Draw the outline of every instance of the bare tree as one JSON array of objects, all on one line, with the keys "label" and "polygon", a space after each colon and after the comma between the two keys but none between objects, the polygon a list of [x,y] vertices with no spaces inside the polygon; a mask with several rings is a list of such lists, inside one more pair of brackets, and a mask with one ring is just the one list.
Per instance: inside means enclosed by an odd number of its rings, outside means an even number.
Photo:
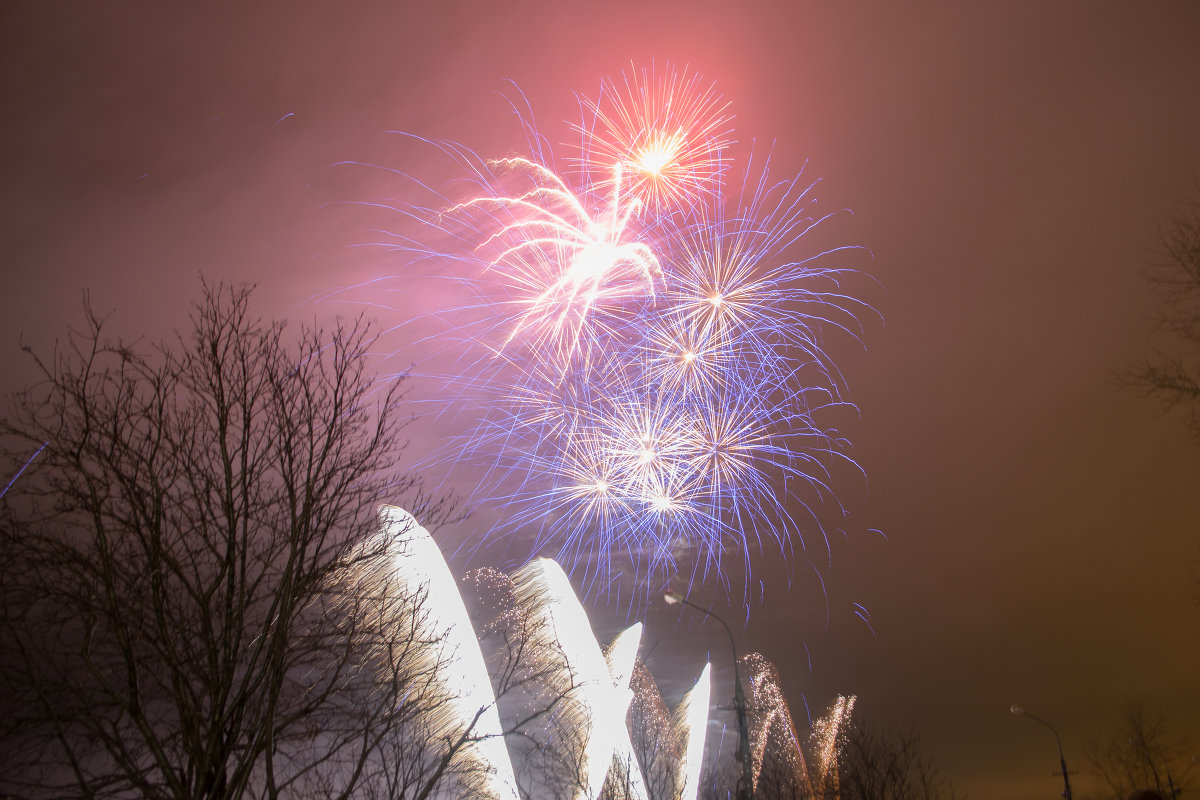
[{"label": "bare tree", "polygon": [[1109,737],[1091,743],[1085,758],[1102,786],[1098,798],[1124,800],[1137,791],[1154,791],[1164,798],[1174,798],[1192,784],[1192,770],[1196,764],[1195,752],[1186,740],[1172,735],[1166,714],[1139,701],[1126,705],[1119,726]]},{"label": "bare tree", "polygon": [[521,797],[542,800],[570,799],[585,789],[586,768],[583,756],[590,731],[577,728],[563,719],[565,709],[581,686],[572,675],[565,675],[562,649],[557,637],[540,627],[532,617],[529,608],[518,600],[512,577],[489,566],[468,573],[464,582],[471,585],[472,621],[489,666],[503,728]]},{"label": "bare tree", "polygon": [[[1160,231],[1161,258],[1148,277],[1162,297],[1164,305],[1156,321],[1158,328],[1166,333],[1170,342],[1169,349],[1161,349],[1142,364],[1127,370],[1123,377],[1127,385],[1160,402],[1164,410],[1186,408],[1188,431],[1193,441],[1200,445],[1200,200],[1181,204]],[[1200,569],[1193,572],[1191,596],[1194,603],[1200,605]]]},{"label": "bare tree", "polygon": [[[8,475],[28,466],[0,504],[0,645],[4,718],[0,790],[39,796],[185,798],[277,797],[310,794],[339,798],[385,790],[388,797],[427,796],[444,773],[447,748],[423,747],[420,713],[445,698],[433,692],[433,669],[413,670],[412,650],[427,647],[416,627],[383,630],[380,606],[396,597],[346,596],[343,577],[386,552],[387,542],[364,549],[379,500],[415,495],[418,486],[396,469],[405,420],[398,414],[402,380],[375,381],[366,369],[372,329],[362,319],[295,332],[251,317],[248,289],[209,287],[194,311],[190,335],[159,346],[106,341],[101,320],[87,308],[88,328],[72,335],[48,358],[35,357],[41,382],[12,398],[0,429]],[[428,613],[416,596],[409,619]],[[380,769],[392,769],[393,784],[379,784]],[[412,751],[397,761],[396,747]]]},{"label": "bare tree", "polygon": [[[795,765],[782,750],[768,750],[757,778],[753,796],[758,800],[954,800],[957,796],[933,762],[922,753],[917,733],[887,729],[868,723],[857,722],[840,730],[836,781],[808,782],[797,779]],[[727,764],[708,773],[701,796],[707,800],[729,800],[735,796],[738,772],[735,765]]]},{"label": "bare tree", "polygon": [[915,730],[905,731],[887,728],[868,722],[858,721],[845,730],[842,745],[840,781],[840,797],[844,800],[950,800],[955,797],[953,790],[932,761],[922,752],[919,736]]},{"label": "bare tree", "polygon": [[1165,408],[1184,407],[1189,411],[1188,423],[1191,436],[1200,442],[1200,202],[1190,202],[1177,211],[1163,227],[1160,234],[1162,257],[1148,277],[1163,297],[1164,307],[1157,320],[1158,326],[1173,339],[1172,352],[1160,352],[1140,366],[1132,368],[1124,377],[1131,386],[1160,401]]}]

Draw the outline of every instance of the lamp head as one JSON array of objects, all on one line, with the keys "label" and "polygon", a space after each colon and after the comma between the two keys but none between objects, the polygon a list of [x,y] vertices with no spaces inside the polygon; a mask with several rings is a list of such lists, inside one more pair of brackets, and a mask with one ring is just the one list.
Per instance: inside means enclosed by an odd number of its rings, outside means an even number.
[{"label": "lamp head", "polygon": [[1024,709],[1020,706],[1015,704],[1010,707],[1010,713],[1014,715],[1024,715],[1025,713]]},{"label": "lamp head", "polygon": [[684,597],[681,593],[673,591],[668,591],[664,593],[663,598],[667,604],[672,605],[678,604],[684,601]]}]

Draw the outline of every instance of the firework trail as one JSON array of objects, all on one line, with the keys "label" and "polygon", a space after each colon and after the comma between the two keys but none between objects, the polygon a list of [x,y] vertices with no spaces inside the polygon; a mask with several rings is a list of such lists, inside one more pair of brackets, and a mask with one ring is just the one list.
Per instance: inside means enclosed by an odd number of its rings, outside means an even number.
[{"label": "firework trail", "polygon": [[[645,800],[648,796],[640,755],[633,750],[627,716],[632,702],[657,712],[640,720],[639,736],[649,724],[666,733],[670,742],[664,763],[670,785],[680,787],[674,796],[695,800],[708,715],[709,665],[676,710],[674,721],[645,666],[637,658],[642,632],[641,623],[629,627],[602,651],[586,614],[560,566],[541,558],[511,576],[491,568],[473,571],[468,577],[485,615],[480,633],[514,636],[521,655],[532,663],[502,665],[503,672],[521,668],[532,685],[523,687],[535,705],[557,697],[551,720],[532,715],[551,737],[577,747],[568,753],[576,798],[594,800],[611,777],[627,800]],[[462,787],[474,798],[514,798],[521,797],[487,663],[457,585],[431,535],[401,508],[381,507],[379,531],[349,558],[354,567],[344,586],[346,598],[374,598],[367,613],[385,629],[381,647],[386,651],[389,632],[398,642],[413,639],[404,656],[410,674],[427,676],[434,685],[419,714],[432,742],[465,741],[450,760],[450,772],[469,782]],[[393,681],[396,676],[383,667],[380,679]],[[535,793],[546,776],[533,775]],[[524,739],[531,731],[513,728]],[[388,664],[387,651],[377,660]]]},{"label": "firework trail", "polygon": [[695,800],[699,789],[711,690],[710,673],[710,664],[706,664],[697,681],[678,706],[675,716],[675,734],[682,747],[676,771],[676,796],[683,800]]},{"label": "firework trail", "polygon": [[[831,705],[827,714],[813,722],[807,748],[800,739],[775,666],[761,654],[752,653],[740,659],[750,685],[748,704],[753,771],[756,783],[760,780],[766,763],[770,760],[790,773],[795,786],[804,797],[838,797],[839,779],[838,761],[841,730],[849,721],[855,702],[855,696],[839,696]],[[812,764],[805,757],[806,748]]]},{"label": "firework trail", "polygon": [[[593,800],[599,796],[623,733],[628,740],[625,717],[630,697],[627,688],[641,627],[638,623],[621,637],[614,653],[621,669],[620,676],[614,676],[591,631],[587,617],[565,574],[556,562],[546,559],[537,559],[514,574],[517,601],[534,625],[534,644],[540,651],[557,654],[551,657],[558,667],[546,674],[548,689],[563,700],[562,722],[581,735],[581,752],[577,753],[579,782],[576,800]],[[631,772],[638,769],[635,761],[628,764]]]},{"label": "firework trail", "polygon": [[816,771],[810,778],[812,786],[825,794],[812,796],[840,797],[840,776],[839,761],[842,731],[849,723],[856,701],[856,696],[838,696],[825,715],[814,722],[810,738],[810,745],[816,761]]},{"label": "firework trail", "polygon": [[363,545],[362,553],[384,552],[386,559],[367,559],[370,569],[350,579],[351,597],[382,596],[385,626],[402,638],[407,630],[418,632],[409,656],[417,674],[433,676],[435,694],[422,721],[429,727],[432,742],[451,742],[468,735],[468,741],[451,757],[452,772],[481,779],[475,795],[492,800],[517,800],[519,792],[505,744],[490,677],[456,584],[432,536],[407,512],[391,505],[380,508],[378,534]]},{"label": "firework trail", "polygon": [[[612,689],[619,702],[612,710],[614,747],[613,757],[601,797],[620,796],[631,798],[669,796],[685,800],[695,800],[698,790],[709,714],[710,666],[706,663],[695,684],[672,712],[665,702],[650,671],[636,655],[641,635],[640,625],[627,628],[603,651]],[[603,695],[576,702],[582,689],[578,656],[568,659],[567,654],[584,650],[591,654],[581,661],[594,661],[590,644],[562,643],[541,612],[532,611],[554,597],[554,593],[535,592],[519,603],[517,586],[512,577],[492,567],[473,570],[467,577],[482,610],[482,633],[495,633],[507,641],[520,641],[523,663],[497,665],[502,672],[532,676],[541,692],[500,714],[502,719],[523,716],[565,690],[571,696],[563,712],[517,732],[521,740],[543,748],[566,747],[569,760],[586,751],[583,726],[591,725],[591,714],[580,714],[582,704],[592,708],[605,707]],[[627,717],[621,717],[621,707],[627,708]]]},{"label": "firework trail", "polygon": [[681,763],[683,753],[674,718],[648,668],[639,660],[635,666],[630,686],[633,694],[630,712],[630,725],[633,736],[634,747],[641,761],[644,777],[653,795],[657,797],[678,786],[677,768]]},{"label": "firework trail", "polygon": [[397,207],[419,229],[385,243],[417,264],[428,264],[474,298],[444,312],[447,325],[459,333],[436,360],[451,367],[444,383],[479,417],[467,435],[444,450],[441,469],[483,472],[471,497],[504,517],[475,544],[532,539],[531,553],[551,555],[585,581],[585,592],[603,592],[618,575],[636,581],[648,597],[674,575],[723,577],[730,554],[746,567],[759,551],[792,554],[808,534],[826,535],[818,514],[827,505],[844,514],[830,485],[835,464],[854,465],[845,439],[824,419],[844,402],[841,376],[822,345],[831,330],[859,337],[858,314],[870,309],[841,287],[855,271],[837,265],[847,247],[804,252],[804,237],[828,217],[814,214],[814,183],[770,178],[768,156],[741,153],[733,139],[728,104],[710,83],[669,68],[663,72],[641,70],[602,83],[597,97],[582,97],[564,170],[526,112],[517,112],[528,136],[529,155],[487,160],[452,142],[430,142],[464,174],[450,195],[432,191],[432,204]]},{"label": "firework trail", "polygon": [[615,768],[621,777],[620,783],[628,800],[649,800],[645,780],[634,751],[625,718],[634,694],[630,684],[635,667],[638,647],[641,639],[642,625],[639,623],[627,629],[612,642],[605,652],[605,656],[615,693],[616,705],[608,711],[615,718],[619,716],[619,724],[614,724],[614,744],[611,770]]}]

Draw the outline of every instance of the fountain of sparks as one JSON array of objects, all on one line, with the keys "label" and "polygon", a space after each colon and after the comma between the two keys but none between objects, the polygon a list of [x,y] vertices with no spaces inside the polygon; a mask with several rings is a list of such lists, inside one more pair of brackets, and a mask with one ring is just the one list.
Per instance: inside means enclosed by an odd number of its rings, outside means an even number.
[{"label": "fountain of sparks", "polygon": [[[386,595],[387,624],[423,646],[411,648],[406,657],[421,660],[437,681],[420,720],[434,742],[465,741],[449,761],[450,774],[477,776],[472,796],[501,800],[516,800],[521,796],[492,679],[457,585],[432,537],[407,511],[391,506],[381,508],[379,534],[363,545],[363,552],[386,551],[385,560],[371,560],[371,570],[358,572],[351,582],[353,595]],[[578,746],[571,754],[576,800],[596,800],[612,772],[620,771],[621,794],[629,800],[649,800],[641,768],[633,750],[626,718],[634,693],[630,686],[635,670],[644,669],[636,659],[642,629],[639,623],[622,632],[604,652],[592,634],[589,620],[561,567],[549,559],[537,559],[515,574],[509,584],[514,603],[507,604],[501,617],[510,631],[520,628],[524,674],[534,676],[538,686],[522,686],[523,691],[558,699],[559,708],[545,724]],[[668,727],[673,740],[682,743],[679,759],[669,766],[677,798],[695,799],[707,720],[709,668],[706,664],[695,687],[680,704],[677,721]]]},{"label": "fountain of sparks", "polygon": [[[565,794],[579,800],[650,800],[661,797],[695,800],[699,791],[710,706],[710,667],[706,663],[696,682],[672,713],[648,670],[637,657],[642,631],[641,623],[628,627],[603,649],[593,635],[588,617],[562,568],[550,559],[536,559],[510,576],[490,568],[470,573],[477,593],[493,595],[491,618],[474,627],[457,585],[431,535],[401,508],[381,507],[379,532],[362,545],[362,553],[385,553],[384,559],[363,559],[370,567],[358,570],[347,583],[348,596],[381,598],[385,628],[418,645],[406,647],[406,658],[418,660],[417,673],[433,675],[434,689],[427,695],[419,722],[431,742],[465,741],[449,760],[448,774],[474,776],[468,793],[473,797],[509,800],[549,790],[552,779],[537,770],[566,768]],[[837,797],[839,736],[850,716],[855,698],[838,697],[827,715],[814,724],[808,747],[802,747],[773,665],[757,653],[741,661],[748,679],[751,752],[756,780],[769,768],[784,767],[797,788],[814,797]],[[486,659],[481,641],[504,641],[516,659]],[[523,743],[544,759],[520,774],[514,765],[529,762]],[[512,691],[518,702],[504,706]],[[554,750],[557,761],[544,760]],[[498,698],[493,681],[503,689]]]},{"label": "fountain of sparks", "polygon": [[749,700],[750,738],[756,787],[768,772],[773,780],[789,783],[801,797],[822,798],[839,798],[839,746],[843,729],[849,722],[856,700],[855,696],[838,696],[830,706],[826,714],[813,722],[806,747],[799,737],[780,683],[778,672],[774,665],[759,653],[751,653],[741,660],[750,684]]}]

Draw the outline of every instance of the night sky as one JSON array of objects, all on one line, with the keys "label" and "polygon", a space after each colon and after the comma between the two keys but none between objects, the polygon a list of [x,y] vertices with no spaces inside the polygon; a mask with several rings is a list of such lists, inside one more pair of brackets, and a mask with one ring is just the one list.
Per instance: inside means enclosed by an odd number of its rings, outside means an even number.
[{"label": "night sky", "polygon": [[[800,570],[792,587],[768,567],[764,601],[738,640],[778,663],[798,719],[841,692],[858,693],[861,715],[918,730],[943,771],[974,800],[1056,796],[1061,786],[1050,732],[1007,713],[1014,702],[1058,725],[1070,766],[1082,768],[1085,743],[1108,730],[1129,698],[1161,705],[1200,748],[1200,606],[1189,599],[1200,558],[1200,450],[1187,439],[1183,418],[1118,387],[1117,373],[1149,352],[1156,299],[1142,273],[1156,258],[1157,229],[1183,197],[1200,194],[1200,5],[1193,3],[890,3],[764,2],[351,3],[305,1],[285,3],[9,2],[0,13],[0,363],[6,392],[31,378],[17,345],[47,346],[79,320],[82,290],[100,310],[115,309],[114,331],[157,338],[180,326],[200,278],[257,282],[257,311],[298,320],[354,310],[319,298],[331,289],[403,270],[402,259],[361,245],[381,221],[348,202],[401,195],[385,171],[335,165],[356,160],[412,172],[428,168],[429,153],[388,130],[455,139],[480,152],[516,153],[523,141],[502,93],[512,80],[530,98],[539,126],[554,139],[578,113],[573,92],[588,93],[630,64],[688,64],[731,100],[737,135],[774,144],[774,168],[819,179],[822,208],[843,209],[834,231],[874,254],[860,265],[880,281],[866,293],[883,320],[864,317],[865,350],[846,340],[831,343],[862,416],[846,427],[869,479],[840,486],[852,523],[835,539],[823,597]],[[689,683],[711,649],[720,703],[731,691],[721,630],[654,608],[647,622],[648,663],[669,692],[675,653]],[[613,627],[623,611],[598,605],[596,626]],[[408,315],[430,310],[437,298],[415,299]],[[854,613],[854,602],[870,611],[872,632]]]}]

